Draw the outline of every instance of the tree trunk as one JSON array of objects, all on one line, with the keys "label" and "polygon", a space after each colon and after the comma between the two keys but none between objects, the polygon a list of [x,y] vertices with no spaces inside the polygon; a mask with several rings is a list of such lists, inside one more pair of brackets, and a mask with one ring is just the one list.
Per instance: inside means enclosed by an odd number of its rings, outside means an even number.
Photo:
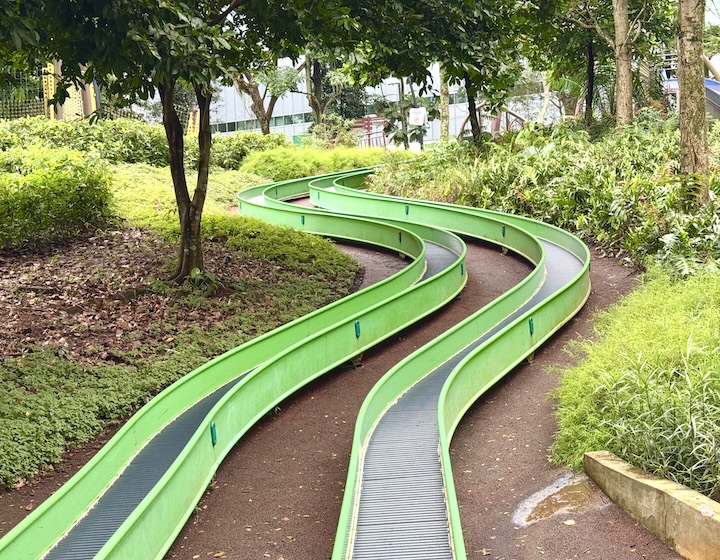
[{"label": "tree trunk", "polygon": [[180,243],[177,266],[170,279],[179,283],[183,282],[195,268],[203,271],[203,260],[200,233],[200,223],[206,190],[209,165],[210,134],[209,125],[209,94],[205,99],[204,107],[201,103],[199,110],[199,131],[200,153],[198,165],[198,184],[192,200],[189,195],[184,165],[184,140],[182,127],[174,103],[175,82],[163,83],[158,87],[163,110],[163,122],[169,147],[170,168],[178,210],[180,225]]},{"label": "tree trunk", "polygon": [[476,93],[469,76],[466,73],[464,77],[468,99],[469,118],[471,125],[471,129],[474,143],[479,146],[482,141],[482,131],[478,117],[475,95]]},{"label": "tree trunk", "polygon": [[543,104],[537,118],[537,123],[543,125],[545,117],[550,104],[550,85],[545,74],[543,74]]},{"label": "tree trunk", "polygon": [[439,66],[440,94],[440,140],[447,140],[449,137],[449,125],[450,121],[449,110],[449,91],[447,71],[446,70],[444,64],[440,63]]},{"label": "tree trunk", "polygon": [[580,118],[583,105],[585,100],[583,97],[579,97],[576,101],[574,112],[574,117],[576,121]]},{"label": "tree trunk", "polygon": [[308,57],[304,66],[306,82],[306,96],[312,112],[314,120],[316,124],[321,124],[324,119],[325,106],[322,85],[324,74],[322,66],[319,61],[312,61]]},{"label": "tree trunk", "polygon": [[592,125],[593,119],[593,105],[594,91],[595,71],[594,48],[593,39],[591,35],[588,40],[587,49],[587,84],[585,102],[585,124],[588,126]]},{"label": "tree trunk", "polygon": [[266,135],[270,133],[270,122],[278,97],[272,94],[266,109],[265,105],[265,96],[260,94],[259,86],[253,80],[253,76],[249,74],[244,74],[243,77],[235,81],[235,86],[239,91],[248,95],[251,100],[251,110],[260,124],[261,132]]},{"label": "tree trunk", "polygon": [[404,79],[400,78],[398,86],[398,111],[400,119],[404,150],[409,150],[409,139],[408,116],[404,106],[405,96],[405,90]]},{"label": "tree trunk", "polygon": [[629,35],[630,31],[629,25],[628,0],[612,0],[615,31],[615,51],[616,73],[615,87],[616,103],[616,124],[621,126],[632,123],[633,117],[632,77],[631,58],[631,47]]},{"label": "tree trunk", "polygon": [[[681,154],[680,169],[681,173],[707,175],[708,171],[708,154],[706,132],[706,105],[705,96],[703,50],[702,39],[703,35],[705,2],[701,0],[679,0],[678,52],[678,74],[680,97],[680,111]],[[701,200],[708,196],[707,185],[701,196]]]}]

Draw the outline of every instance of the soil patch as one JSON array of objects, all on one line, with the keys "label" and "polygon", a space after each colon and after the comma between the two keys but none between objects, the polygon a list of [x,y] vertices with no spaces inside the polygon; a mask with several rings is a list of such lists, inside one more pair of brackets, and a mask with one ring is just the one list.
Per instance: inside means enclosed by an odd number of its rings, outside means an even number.
[{"label": "soil patch", "polygon": [[[149,342],[172,343],[176,334],[192,326],[204,329],[221,321],[234,312],[231,308],[219,306],[210,313],[190,310],[186,313],[175,313],[174,306],[185,294],[179,291],[167,292],[157,279],[176,255],[177,248],[144,229],[122,229],[99,236],[58,246],[48,250],[33,253],[13,252],[0,254],[0,314],[4,319],[0,324],[0,340],[6,341],[0,348],[0,358],[23,355],[28,345],[55,346],[77,361],[122,362],[121,354]],[[236,282],[246,280],[267,280],[267,265],[246,257],[240,258],[221,243],[206,241],[204,247],[207,270],[223,270],[223,276]],[[221,301],[236,290],[226,286],[219,289],[212,297]]]}]

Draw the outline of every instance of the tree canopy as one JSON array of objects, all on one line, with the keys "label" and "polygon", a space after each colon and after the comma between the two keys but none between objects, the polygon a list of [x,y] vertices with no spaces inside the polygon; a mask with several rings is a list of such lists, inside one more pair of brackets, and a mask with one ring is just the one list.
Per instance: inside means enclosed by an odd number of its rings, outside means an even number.
[{"label": "tree canopy", "polygon": [[[57,100],[64,100],[69,84],[96,80],[106,91],[129,104],[159,94],[163,109],[163,120],[170,148],[170,163],[182,232],[179,263],[174,276],[179,282],[203,265],[200,243],[200,224],[207,185],[210,145],[209,108],[212,83],[219,79],[229,81],[248,69],[260,69],[263,61],[298,57],[309,50],[328,60],[342,59],[358,84],[375,84],[389,74],[426,84],[429,64],[440,62],[449,81],[464,84],[468,93],[471,117],[476,115],[475,100],[479,95],[491,109],[503,103],[517,78],[522,47],[534,38],[551,38],[545,45],[566,46],[550,51],[559,69],[579,66],[582,57],[576,52],[583,43],[583,31],[592,30],[615,51],[615,61],[629,62],[628,45],[653,45],[673,13],[671,0],[619,0],[612,5],[628,8],[620,15],[603,2],[570,0],[409,0],[390,2],[383,0],[200,0],[193,2],[182,0],[32,0],[6,3],[0,12],[0,54],[9,60],[16,58],[62,60]],[[199,157],[196,186],[190,198],[184,162],[184,141],[175,104],[177,82],[187,83],[194,93],[199,111]],[[472,131],[477,138],[480,128],[475,120]],[[618,34],[619,21],[625,31]]]}]

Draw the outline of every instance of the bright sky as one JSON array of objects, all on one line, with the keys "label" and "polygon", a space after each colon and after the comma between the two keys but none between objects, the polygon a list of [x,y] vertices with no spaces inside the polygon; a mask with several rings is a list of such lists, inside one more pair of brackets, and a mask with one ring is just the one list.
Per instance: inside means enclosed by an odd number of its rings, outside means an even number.
[{"label": "bright sky", "polygon": [[706,13],[705,11],[706,24],[716,25],[720,25],[720,2],[717,0],[707,0],[706,5]]}]

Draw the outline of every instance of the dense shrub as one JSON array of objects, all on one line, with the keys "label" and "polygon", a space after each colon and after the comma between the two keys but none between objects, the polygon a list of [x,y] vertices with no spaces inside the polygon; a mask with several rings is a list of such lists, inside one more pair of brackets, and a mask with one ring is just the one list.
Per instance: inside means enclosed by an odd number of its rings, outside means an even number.
[{"label": "dense shrub", "polygon": [[42,146],[32,146],[26,149],[14,148],[0,153],[0,249],[67,239],[94,228],[104,226],[110,218],[112,196],[109,185],[109,178],[102,161],[94,156],[63,148],[50,150]]},{"label": "dense shrub", "polygon": [[677,176],[678,134],[676,120],[663,121],[651,113],[643,113],[633,126],[614,129],[595,141],[584,131],[563,125],[552,129],[528,127],[503,143],[489,144],[483,156],[470,155],[457,145],[441,145],[409,163],[392,161],[380,169],[373,181],[376,189],[393,194],[445,201],[527,215],[563,227],[626,258],[636,265],[643,265],[649,256],[668,263],[682,276],[691,273],[707,260],[720,260],[720,209],[716,194],[720,191],[720,179],[711,176],[711,202],[699,208],[695,203],[700,183],[694,178]]},{"label": "dense shrub", "polygon": [[716,498],[720,498],[720,404],[720,339],[717,334],[720,321],[720,276],[716,272],[705,272],[685,280],[672,280],[667,274],[655,272],[646,284],[610,311],[599,316],[595,325],[599,341],[585,342],[575,347],[575,353],[585,357],[581,364],[565,372],[559,393],[560,403],[558,414],[560,430],[553,448],[553,456],[556,461],[581,467],[583,452],[609,449],[633,464],[663,477],[671,478]]},{"label": "dense shrub", "polygon": [[276,181],[280,181],[338,171],[347,170],[374,165],[380,162],[384,151],[380,149],[352,148],[342,147],[330,149],[307,147],[300,148],[286,147],[250,154],[240,168],[241,171],[271,178]]},{"label": "dense shrub", "polygon": [[[0,120],[0,151],[15,146],[26,146],[32,144],[43,144],[49,147],[61,146],[82,151],[94,151],[112,163],[144,163],[159,167],[168,165],[168,149],[165,131],[161,124],[149,124],[136,119],[99,120],[92,122],[88,119],[69,122],[49,120],[43,117],[31,117],[14,120]],[[291,145],[285,134],[236,133],[228,135],[214,135],[211,153],[211,164],[226,169],[237,170],[246,156],[251,153]],[[187,137],[185,141],[185,161],[193,166],[198,160],[198,145],[196,137]]]},{"label": "dense shrub", "polygon": [[275,148],[289,146],[290,142],[285,134],[274,133],[266,135],[258,133],[236,133],[227,135],[218,135],[214,137],[211,155],[211,163],[225,169],[237,170],[245,158],[251,153],[264,151]]},{"label": "dense shrub", "polygon": [[86,152],[96,152],[109,161],[133,163],[141,162],[157,166],[165,166],[168,162],[168,149],[164,128],[160,125],[150,125],[138,120],[131,119],[101,120],[92,123],[87,119],[69,122],[49,120],[43,117],[32,117],[20,119],[0,121],[0,149],[12,146],[26,146],[32,144],[43,144],[51,148],[64,147]]}]

